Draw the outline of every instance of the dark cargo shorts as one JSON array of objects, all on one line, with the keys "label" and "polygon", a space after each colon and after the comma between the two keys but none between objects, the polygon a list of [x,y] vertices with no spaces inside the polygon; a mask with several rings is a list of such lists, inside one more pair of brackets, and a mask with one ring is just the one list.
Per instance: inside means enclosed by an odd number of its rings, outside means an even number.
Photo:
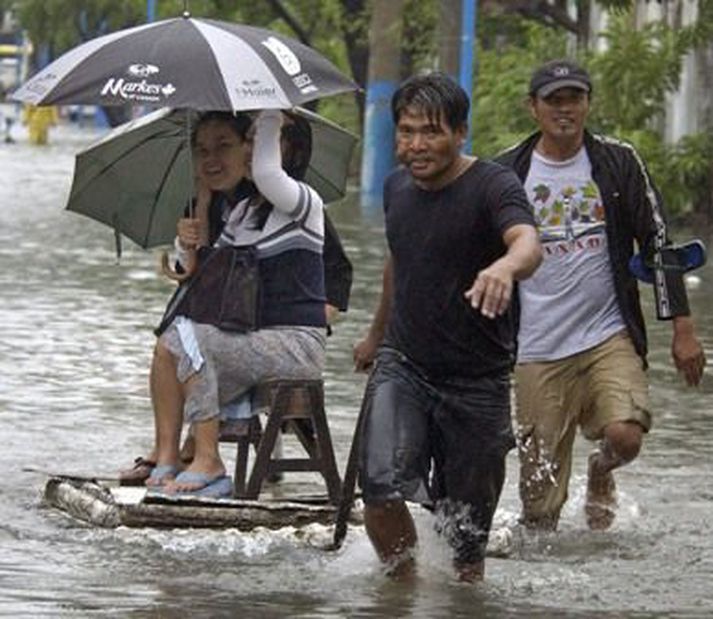
[{"label": "dark cargo shorts", "polygon": [[473,379],[434,381],[403,355],[391,348],[381,348],[364,394],[365,418],[360,449],[360,483],[366,505],[395,500],[408,500],[435,505],[438,528],[454,549],[457,563],[474,563],[483,560],[493,517],[505,478],[505,456],[515,443],[511,427],[510,408],[509,372]]}]

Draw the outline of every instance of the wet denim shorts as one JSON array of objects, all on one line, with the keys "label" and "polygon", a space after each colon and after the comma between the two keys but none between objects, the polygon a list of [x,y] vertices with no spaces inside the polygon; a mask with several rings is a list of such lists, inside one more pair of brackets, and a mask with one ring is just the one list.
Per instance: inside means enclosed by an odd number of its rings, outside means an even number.
[{"label": "wet denim shorts", "polygon": [[365,503],[372,504],[393,500],[409,500],[435,506],[441,529],[455,549],[457,562],[472,563],[483,559],[489,531],[505,477],[505,456],[515,443],[511,427],[509,372],[472,379],[433,380],[401,353],[391,348],[381,348],[364,395],[365,415],[360,454],[360,483]]}]

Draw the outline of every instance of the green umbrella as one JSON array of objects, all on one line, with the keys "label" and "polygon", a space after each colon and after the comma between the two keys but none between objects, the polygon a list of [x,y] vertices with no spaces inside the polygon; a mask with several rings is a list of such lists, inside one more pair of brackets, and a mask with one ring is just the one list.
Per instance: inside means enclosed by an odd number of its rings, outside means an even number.
[{"label": "green umbrella", "polygon": [[[163,108],[112,130],[98,142],[79,153],[76,158],[74,174],[67,208],[113,227],[117,240],[117,252],[120,253],[120,235],[125,235],[144,249],[171,243],[176,235],[176,222],[183,213],[192,190],[192,170],[188,134],[197,117],[196,112]],[[312,129],[313,150],[305,180],[318,191],[326,203],[344,197],[349,163],[357,140],[355,136],[325,118],[301,108],[291,110],[306,118]]]}]

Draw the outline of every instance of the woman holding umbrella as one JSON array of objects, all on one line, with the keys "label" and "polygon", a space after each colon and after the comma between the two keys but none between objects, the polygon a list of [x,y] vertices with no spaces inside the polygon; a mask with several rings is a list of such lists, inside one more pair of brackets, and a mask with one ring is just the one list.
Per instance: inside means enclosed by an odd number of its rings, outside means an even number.
[{"label": "woman holding umbrella", "polygon": [[[323,259],[324,217],[322,199],[312,188],[300,181],[309,161],[311,145],[309,125],[298,117],[290,118],[278,111],[262,111],[246,134],[244,117],[209,112],[200,119],[193,134],[198,187],[195,220],[181,220],[177,245],[179,262],[190,262],[189,254],[209,240],[207,210],[216,193],[229,199],[236,194],[243,174],[252,179],[257,191],[225,211],[226,223],[214,247],[252,248],[257,258],[260,291],[255,328],[241,333],[191,319],[179,312],[158,340],[151,369],[151,393],[155,416],[157,464],[146,483],[169,493],[181,492],[212,496],[230,495],[231,485],[218,451],[220,409],[259,383],[270,378],[314,379],[321,376],[324,360],[325,328]],[[195,441],[195,457],[186,470],[178,474],[180,430],[184,419],[192,424]],[[207,261],[201,269],[208,270],[216,263]],[[216,299],[203,299],[208,306]]]}]

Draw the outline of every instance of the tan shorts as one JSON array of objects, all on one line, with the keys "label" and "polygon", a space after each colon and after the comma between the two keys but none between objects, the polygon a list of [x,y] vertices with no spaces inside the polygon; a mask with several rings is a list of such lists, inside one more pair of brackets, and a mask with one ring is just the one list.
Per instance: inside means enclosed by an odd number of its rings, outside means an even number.
[{"label": "tan shorts", "polygon": [[651,426],[647,380],[640,357],[636,353],[628,335],[621,333],[615,335],[596,347],[557,361],[517,364],[515,371],[518,421],[528,425],[546,418],[575,421],[582,429],[584,435],[591,440],[601,438],[605,426],[618,421],[636,421],[648,432]]},{"label": "tan shorts", "polygon": [[520,477],[521,496],[526,516],[557,516],[567,496],[567,487],[571,469],[572,450],[577,426],[581,428],[585,437],[591,440],[602,439],[605,426],[615,422],[638,422],[647,432],[651,426],[647,379],[640,360],[627,334],[619,333],[593,348],[560,360],[517,364],[515,369],[516,429],[521,466]]}]

